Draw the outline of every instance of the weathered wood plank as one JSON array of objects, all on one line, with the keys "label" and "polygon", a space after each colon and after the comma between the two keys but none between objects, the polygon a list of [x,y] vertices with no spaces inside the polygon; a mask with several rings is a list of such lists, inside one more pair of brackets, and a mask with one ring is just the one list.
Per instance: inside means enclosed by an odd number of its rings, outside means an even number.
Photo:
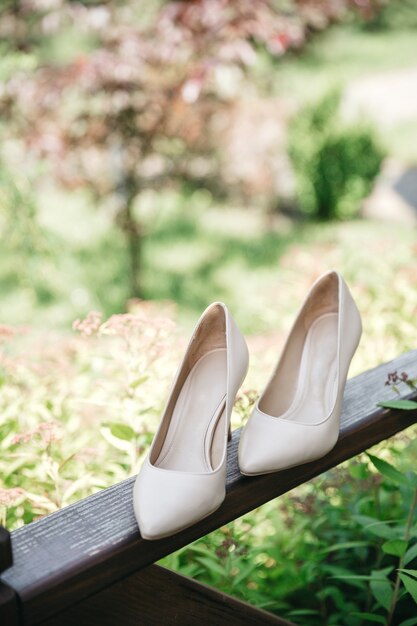
[{"label": "weathered wood plank", "polygon": [[[19,623],[19,611],[17,595],[8,585],[0,581],[0,625],[17,626]],[[0,526],[0,573],[9,568],[13,562],[10,533],[4,527]]]},{"label": "weathered wood plank", "polygon": [[294,624],[209,587],[157,565],[152,565],[119,582],[46,621],[41,626],[113,626],[120,623],[124,626],[151,625],[178,626],[195,626],[195,624],[214,624],[220,626],[295,626]]},{"label": "weathered wood plank", "polygon": [[11,540],[10,533],[7,529],[0,525],[0,573],[11,567],[13,563],[13,559],[11,545]]},{"label": "weathered wood plank", "polygon": [[376,402],[393,395],[384,385],[387,373],[396,369],[406,370],[411,377],[417,377],[417,351],[412,351],[388,363],[360,375],[348,381],[345,395],[340,437],[337,445],[328,455],[318,461],[288,470],[259,477],[249,478],[240,475],[237,462],[238,431],[234,433],[229,449],[227,496],[221,508],[211,516],[179,534],[159,541],[149,542],[142,540],[138,531],[131,504],[132,478],[63,509],[13,533],[14,566],[3,575],[4,580],[17,591],[22,599],[26,624],[35,624],[77,601],[150,564],[179,548],[285,492],[396,433],[417,421],[417,412],[386,411],[376,407]]},{"label": "weathered wood plank", "polygon": [[19,626],[20,622],[20,618],[18,600],[16,593],[9,586],[4,583],[0,582],[0,622],[1,626]]}]

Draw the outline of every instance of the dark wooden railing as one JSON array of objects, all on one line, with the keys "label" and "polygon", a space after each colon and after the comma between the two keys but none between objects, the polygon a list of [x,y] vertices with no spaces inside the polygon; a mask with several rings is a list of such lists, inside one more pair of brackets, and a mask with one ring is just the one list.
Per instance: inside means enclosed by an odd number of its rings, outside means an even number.
[{"label": "dark wooden railing", "polygon": [[[411,425],[417,421],[417,411],[386,410],[376,407],[379,400],[392,398],[392,393],[384,384],[388,371],[405,371],[412,377],[417,377],[417,349],[349,380],[346,388],[339,441],[333,450],[320,460],[281,472],[251,478],[240,475],[237,462],[237,449],[240,432],[236,430],[229,445],[228,462],[227,495],[222,507],[209,517],[183,532],[158,541],[146,541],[140,538],[131,502],[133,477],[8,534],[3,528],[0,535],[0,626],[26,625],[63,626],[73,624],[77,626],[184,625],[204,624],[229,625],[292,625],[288,622],[153,563],[165,556],[363,451]],[[404,397],[417,397],[404,391]]]}]

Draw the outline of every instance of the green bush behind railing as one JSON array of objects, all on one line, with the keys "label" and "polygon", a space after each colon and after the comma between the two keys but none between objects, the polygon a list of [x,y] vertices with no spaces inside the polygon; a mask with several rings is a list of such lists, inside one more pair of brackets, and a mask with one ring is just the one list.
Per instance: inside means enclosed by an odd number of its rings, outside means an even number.
[{"label": "green bush behind railing", "polygon": [[331,91],[320,100],[301,109],[295,117],[289,129],[289,153],[296,175],[298,200],[301,211],[309,216],[323,220],[350,218],[357,213],[361,201],[370,193],[374,181],[380,169],[384,153],[371,126],[367,124],[349,124],[342,119],[339,113],[340,95],[337,91]]}]

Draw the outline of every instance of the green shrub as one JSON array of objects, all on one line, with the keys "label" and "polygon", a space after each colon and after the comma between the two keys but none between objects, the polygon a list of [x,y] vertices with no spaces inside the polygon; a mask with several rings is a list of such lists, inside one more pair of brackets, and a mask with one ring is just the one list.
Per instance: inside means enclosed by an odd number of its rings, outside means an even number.
[{"label": "green shrub", "polygon": [[392,0],[382,0],[380,10],[377,11],[373,19],[368,22],[361,22],[365,28],[374,29],[409,29],[417,27],[417,0],[397,0],[393,3]]},{"label": "green shrub", "polygon": [[308,215],[324,220],[353,217],[358,210],[360,201],[369,194],[374,180],[379,171],[384,154],[375,137],[373,129],[367,125],[350,125],[342,121],[338,111],[340,99],[340,95],[332,91],[320,101],[301,110],[295,118],[290,127],[289,142],[289,153],[296,173],[298,198],[301,210]]},{"label": "green shrub", "polygon": [[379,455],[389,453],[396,461],[397,468],[378,456],[363,454],[288,493],[173,554],[163,559],[163,564],[294,622],[300,626],[368,626],[374,622],[388,626],[412,626],[416,624],[417,580],[417,544],[416,539],[417,475],[406,468],[412,467],[413,445],[403,447],[399,440],[390,445],[385,442],[378,447]]}]

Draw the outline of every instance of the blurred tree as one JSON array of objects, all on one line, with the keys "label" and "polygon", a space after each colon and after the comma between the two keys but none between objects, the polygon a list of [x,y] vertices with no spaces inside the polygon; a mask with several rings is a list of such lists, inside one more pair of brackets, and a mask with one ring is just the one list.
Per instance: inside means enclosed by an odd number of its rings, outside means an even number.
[{"label": "blurred tree", "polygon": [[[374,0],[304,0],[283,3],[272,0],[208,0],[177,1],[144,3],[143,7],[127,0],[109,3],[75,3],[68,0],[23,0],[6,2],[0,22],[0,41],[16,51],[27,53],[38,50],[39,65],[34,72],[19,68],[0,85],[0,112],[7,118],[7,133],[18,137],[31,154],[48,159],[58,180],[69,187],[88,184],[94,191],[100,204],[109,206],[116,222],[125,234],[131,267],[130,296],[141,295],[140,268],[142,227],[135,200],[144,188],[172,184],[174,180],[202,176],[193,167],[196,154],[203,158],[204,177],[216,175],[215,151],[210,132],[211,121],[227,100],[221,95],[216,79],[221,67],[247,68],[253,62],[257,47],[262,45],[271,55],[282,55],[288,48],[300,48],[311,31],[323,28],[353,7],[369,12],[375,4]],[[84,52],[70,50],[64,63],[45,57],[45,41],[62,33],[71,28],[74,36],[84,35]]]}]

